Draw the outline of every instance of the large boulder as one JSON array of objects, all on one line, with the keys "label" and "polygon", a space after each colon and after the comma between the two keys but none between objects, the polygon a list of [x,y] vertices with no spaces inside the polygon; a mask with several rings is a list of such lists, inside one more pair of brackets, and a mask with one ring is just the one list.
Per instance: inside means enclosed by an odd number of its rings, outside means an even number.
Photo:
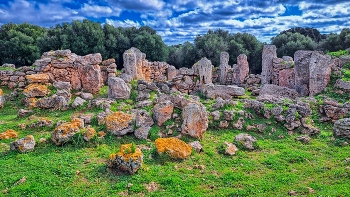
[{"label": "large boulder", "polygon": [[197,138],[201,138],[208,127],[208,118],[205,106],[203,105],[204,104],[192,102],[194,103],[190,103],[183,108],[182,115],[183,122],[182,125],[182,133],[189,135],[192,137]]},{"label": "large boulder", "polygon": [[294,66],[295,74],[295,88],[298,93],[302,96],[306,96],[309,95],[309,87],[310,71],[309,67],[311,58],[313,51],[297,50],[294,55],[295,68]]},{"label": "large boulder", "polygon": [[194,64],[192,68],[196,74],[198,74],[200,80],[200,84],[211,84],[212,82],[212,74],[213,66],[211,62],[211,61],[206,58],[202,58],[202,59],[195,64]]},{"label": "large boulder", "polygon": [[241,96],[245,94],[245,92],[244,88],[236,86],[237,85],[218,85],[208,84],[204,86],[202,90],[203,94],[208,98],[215,98],[220,97],[224,99],[232,99],[232,96]]},{"label": "large boulder", "polygon": [[174,105],[171,101],[167,100],[160,102],[155,105],[152,111],[153,113],[153,117],[155,121],[156,121],[158,126],[162,126],[164,122],[170,119],[171,119],[172,114],[174,109]]},{"label": "large boulder", "polygon": [[128,99],[130,96],[130,89],[123,79],[116,77],[110,77],[108,80],[108,98],[115,99]]},{"label": "large boulder", "polygon": [[63,144],[71,140],[71,139],[76,133],[80,131],[80,129],[84,128],[84,122],[83,120],[78,118],[74,118],[71,122],[64,123],[55,128],[55,129],[51,134],[51,140],[58,146]]},{"label": "large boulder", "polygon": [[34,150],[35,144],[35,140],[33,136],[31,135],[29,135],[24,138],[20,139],[19,139],[11,143],[10,144],[10,149],[13,150],[17,150],[23,153],[28,152]]},{"label": "large boulder", "polygon": [[151,116],[146,110],[140,109],[141,110],[137,110],[136,116],[135,119],[136,127],[149,126],[149,127],[153,125],[154,123],[154,122]]},{"label": "large boulder", "polygon": [[143,159],[143,154],[141,150],[134,145],[132,144],[122,144],[118,152],[115,154],[111,154],[108,161],[107,162],[108,167],[115,168],[119,169],[120,170],[129,172],[130,174],[134,174],[142,167]]},{"label": "large boulder", "polygon": [[133,127],[132,123],[133,123],[132,115],[124,113],[125,112],[114,112],[106,117],[105,119],[107,131],[111,132],[112,134],[120,136],[124,135],[128,133],[132,133],[133,131]]},{"label": "large boulder", "polygon": [[320,53],[321,52],[314,51],[312,54],[310,61],[309,68],[310,79],[309,80],[309,95],[312,96],[326,89],[327,86],[330,80],[331,70],[332,64],[334,64],[334,62],[329,55],[325,55]]},{"label": "large boulder", "polygon": [[350,139],[350,118],[344,118],[346,119],[341,119],[336,121],[334,124],[333,132],[335,136],[340,137],[348,137],[346,138]]},{"label": "large boulder", "polygon": [[192,147],[181,140],[177,138],[172,137],[170,138],[159,138],[155,140],[155,144],[158,152],[159,154],[164,153],[168,154],[171,157],[178,159],[184,159],[191,155],[192,151]]},{"label": "large boulder", "polygon": [[35,106],[41,108],[45,109],[60,110],[67,110],[69,106],[69,105],[66,98],[62,96],[54,95],[53,96],[46,98],[42,98],[35,102]]},{"label": "large boulder", "polygon": [[259,96],[271,95],[275,97],[282,98],[287,98],[294,99],[299,96],[298,92],[295,91],[297,90],[286,88],[288,87],[283,87],[271,84],[266,84],[262,86],[260,90]]},{"label": "large boulder", "polygon": [[274,45],[266,45],[263,47],[262,58],[262,71],[261,75],[262,77],[261,81],[262,85],[266,84],[270,84],[272,79],[273,67],[273,59],[276,58],[277,58],[276,50],[276,46]]}]

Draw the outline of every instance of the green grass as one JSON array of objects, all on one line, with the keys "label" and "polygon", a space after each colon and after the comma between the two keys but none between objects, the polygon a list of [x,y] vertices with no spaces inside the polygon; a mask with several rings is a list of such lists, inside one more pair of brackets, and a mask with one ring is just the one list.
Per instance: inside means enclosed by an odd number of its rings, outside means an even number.
[{"label": "green grass", "polygon": [[350,55],[349,51],[347,50],[338,50],[340,51],[332,52],[331,52],[326,53],[332,57],[339,57],[345,55]]},{"label": "green grass", "polygon": [[[50,133],[54,128],[47,127],[39,128],[21,128],[19,124],[29,125],[34,122],[40,117],[47,117],[55,123],[62,120],[67,121],[80,113],[91,113],[98,114],[103,109],[82,107],[65,111],[36,110],[33,116],[18,118],[17,111],[21,106],[19,100],[7,102],[5,108],[0,109],[0,132],[12,129],[18,131],[20,139],[29,134],[34,135],[37,145],[33,152],[22,154],[15,152],[3,152],[12,140],[0,140],[0,196],[120,196],[124,195],[135,196],[288,196],[289,190],[294,190],[301,196],[350,196],[350,162],[345,161],[349,156],[350,146],[342,146],[346,139],[332,139],[332,123],[318,123],[317,105],[313,106],[314,114],[309,118],[314,120],[317,127],[321,129],[321,135],[312,138],[310,144],[304,144],[295,140],[298,134],[289,135],[283,126],[256,114],[251,110],[243,108],[243,103],[237,98],[237,105],[226,106],[227,109],[248,111],[254,115],[254,119],[245,119],[244,128],[248,125],[259,124],[266,124],[266,130],[261,133],[234,129],[219,130],[212,125],[200,141],[204,151],[200,153],[193,152],[191,156],[183,161],[172,159],[164,155],[158,155],[155,148],[154,140],[158,138],[158,133],[164,131],[165,126],[159,127],[154,125],[150,131],[149,140],[138,140],[132,135],[118,137],[108,134],[102,139],[93,139],[90,143],[83,142],[81,133],[73,138],[72,142],[58,147],[51,142]],[[144,159],[143,167],[134,175],[130,175],[107,168],[106,161],[110,154],[117,152],[121,144],[132,143],[136,146],[144,145],[151,149],[143,149]],[[239,150],[233,157],[222,154],[222,145],[225,141],[233,142],[235,136],[242,132],[251,134],[259,140],[255,145],[259,148],[255,151]],[[157,191],[147,192],[147,184],[154,182],[160,187]],[[110,107],[116,112],[123,102],[127,106],[133,99],[129,101],[117,102]],[[105,125],[98,126],[94,117],[92,126],[97,131],[106,131]],[[183,140],[189,142],[197,140],[184,135]],[[39,138],[46,138],[48,143],[38,143]],[[26,181],[20,184],[16,184],[22,177],[26,177]],[[308,186],[316,191],[312,194],[308,193]],[[206,106],[210,107],[214,100],[208,100]],[[169,120],[164,125],[172,125],[173,121]],[[205,169],[197,169],[197,165],[202,165]],[[181,114],[180,109],[175,109],[176,113]],[[4,88],[6,94],[11,91]],[[235,114],[235,121],[240,115]],[[277,130],[271,133],[272,128]],[[100,91],[104,94],[104,89]]]}]

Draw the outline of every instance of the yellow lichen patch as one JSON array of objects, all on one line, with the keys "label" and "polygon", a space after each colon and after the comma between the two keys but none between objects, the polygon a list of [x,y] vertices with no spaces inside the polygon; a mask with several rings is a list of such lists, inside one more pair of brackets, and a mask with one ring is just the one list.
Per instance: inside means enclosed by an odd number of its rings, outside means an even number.
[{"label": "yellow lichen patch", "polygon": [[0,96],[3,96],[3,91],[0,87]]},{"label": "yellow lichen patch", "polygon": [[29,84],[23,91],[24,94],[28,97],[42,97],[48,95],[50,92],[47,86],[48,85],[34,84]]},{"label": "yellow lichen patch", "polygon": [[26,78],[29,84],[30,83],[48,83],[50,79],[49,75],[45,74],[33,74],[31,75],[27,75]]},{"label": "yellow lichen patch", "polygon": [[158,151],[158,153],[166,153],[170,156],[175,158],[184,159],[190,155],[191,155],[192,149],[192,147],[181,140],[177,138],[172,137],[170,138],[159,138],[155,140],[156,147]]},{"label": "yellow lichen patch", "polygon": [[38,99],[34,98],[29,98],[28,103],[28,107],[31,108],[35,108],[36,106],[36,102],[37,104]]},{"label": "yellow lichen patch", "polygon": [[77,132],[80,129],[84,127],[84,125],[83,120],[78,118],[74,118],[71,122],[65,123],[64,123],[56,128],[55,130],[59,130],[64,132],[61,133],[66,134],[73,132]]},{"label": "yellow lichen patch", "polygon": [[110,115],[106,117],[106,127],[108,131],[122,130],[123,129],[128,127],[132,120],[132,115],[124,113],[125,112],[115,112]]},{"label": "yellow lichen patch", "polygon": [[109,157],[110,160],[115,160],[116,158],[116,154],[111,154]]},{"label": "yellow lichen patch", "polygon": [[97,134],[99,138],[101,138],[107,135],[106,134],[104,131],[99,131],[101,132],[97,132],[99,133]]},{"label": "yellow lichen patch", "polygon": [[83,135],[85,136],[83,137],[85,141],[90,141],[96,134],[96,132],[94,128],[90,127],[89,128],[88,127]]},{"label": "yellow lichen patch", "polygon": [[9,139],[16,138],[18,137],[18,133],[15,131],[11,129],[8,130],[2,133],[0,133],[0,139]]},{"label": "yellow lichen patch", "polygon": [[21,152],[25,152],[27,151],[26,146],[28,143],[33,143],[33,141],[35,145],[35,141],[33,135],[30,135],[26,136],[24,139],[23,137],[23,141],[18,147],[18,148]]},{"label": "yellow lichen patch", "polygon": [[129,144],[125,144],[121,146],[119,152],[116,154],[119,156],[125,161],[133,160],[137,160],[142,157],[142,152],[139,148],[133,147],[133,144],[131,143]]}]

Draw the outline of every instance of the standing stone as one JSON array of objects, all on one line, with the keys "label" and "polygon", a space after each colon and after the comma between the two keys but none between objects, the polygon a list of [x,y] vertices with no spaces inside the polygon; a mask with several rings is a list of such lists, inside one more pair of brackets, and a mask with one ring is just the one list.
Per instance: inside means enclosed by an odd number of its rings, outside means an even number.
[{"label": "standing stone", "polygon": [[206,58],[202,58],[201,60],[194,65],[192,69],[197,73],[200,79],[200,84],[211,84],[212,82],[212,73],[213,67],[211,61]]},{"label": "standing stone", "polygon": [[203,104],[199,103],[189,103],[188,105],[183,108],[182,115],[183,123],[181,129],[182,127],[182,133],[189,135],[192,137],[197,138],[201,138],[208,127],[208,118],[205,106]]},{"label": "standing stone", "polygon": [[313,52],[311,51],[299,50],[295,52],[294,56],[295,66],[294,71],[295,69],[295,90],[302,96],[307,96],[309,93],[309,85],[310,71],[309,66],[311,57]]},{"label": "standing stone", "polygon": [[127,85],[123,79],[116,77],[110,77],[108,80],[108,98],[115,99],[128,99],[130,96],[130,89]]},{"label": "standing stone", "polygon": [[270,84],[272,79],[273,65],[273,59],[276,58],[277,58],[276,50],[276,46],[274,45],[266,45],[263,47],[262,60],[262,74],[261,72],[262,78],[262,82],[261,80],[262,85],[266,84]]},{"label": "standing stone", "polygon": [[219,80],[220,84],[224,85],[226,84],[226,80],[228,72],[228,71],[230,67],[228,64],[229,60],[229,54],[226,52],[221,52],[220,57],[220,64],[219,69],[220,71],[219,76]]},{"label": "standing stone", "polygon": [[123,55],[125,73],[131,76],[133,80],[134,79],[144,79],[144,78],[142,71],[144,65],[145,67],[146,62],[145,57],[146,59],[146,54],[142,53],[139,49],[133,47],[125,51]]},{"label": "standing stone", "polygon": [[176,76],[178,72],[176,68],[173,66],[169,66],[167,69],[167,81],[172,81],[172,79]]},{"label": "standing stone", "polygon": [[97,63],[97,65],[84,65],[79,67],[79,72],[81,81],[82,89],[83,90],[90,93],[95,94],[99,93],[101,86],[102,82],[102,78],[100,73],[100,67]]},{"label": "standing stone", "polygon": [[320,52],[314,51],[312,54],[310,61],[309,70],[310,71],[309,88],[310,96],[312,96],[324,90],[327,86],[330,80],[331,71],[331,67],[333,63],[330,56],[321,54]]},{"label": "standing stone", "polygon": [[238,73],[235,80],[233,79],[236,83],[238,85],[242,84],[243,83],[246,76],[248,75],[249,71],[249,64],[247,60],[247,56],[244,54],[240,54],[237,58],[237,64],[238,70],[237,68]]}]

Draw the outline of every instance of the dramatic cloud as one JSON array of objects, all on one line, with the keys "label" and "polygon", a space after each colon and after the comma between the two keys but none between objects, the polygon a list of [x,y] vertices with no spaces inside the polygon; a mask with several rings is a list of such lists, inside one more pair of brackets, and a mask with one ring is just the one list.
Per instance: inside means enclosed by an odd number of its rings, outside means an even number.
[{"label": "dramatic cloud", "polygon": [[271,37],[276,36],[279,32],[294,27],[313,27],[319,29],[322,33],[339,32],[350,25],[350,2],[346,0],[339,0],[335,1],[331,0],[270,0],[266,1],[246,0],[199,0],[195,1],[189,0],[103,0],[99,1],[85,0],[44,0],[40,1],[28,0],[10,0],[0,4],[0,24],[11,22],[18,23],[28,22],[34,24],[50,26],[63,22],[70,22],[76,19],[80,20],[85,18],[110,24],[116,26],[128,27],[133,26],[139,27],[143,25],[147,25],[157,30],[158,34],[162,36],[165,42],[169,44],[173,44],[182,43],[188,41],[192,42],[197,35],[206,33],[210,29],[222,29],[230,31],[231,33],[246,32],[255,35],[260,41],[269,42]]}]

